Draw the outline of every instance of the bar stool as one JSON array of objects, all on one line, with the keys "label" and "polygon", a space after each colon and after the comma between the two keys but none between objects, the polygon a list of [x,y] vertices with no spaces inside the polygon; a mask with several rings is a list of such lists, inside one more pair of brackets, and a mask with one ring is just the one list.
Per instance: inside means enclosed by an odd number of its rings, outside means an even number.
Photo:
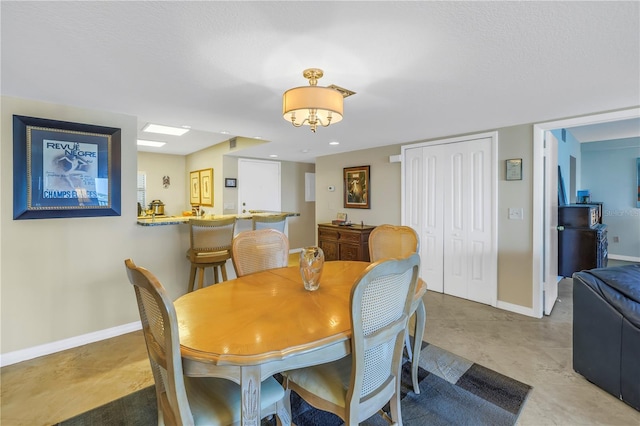
[{"label": "bar stool", "polygon": [[190,247],[186,254],[191,263],[190,274],[188,285],[188,292],[194,291],[195,277],[199,270],[198,285],[198,289],[203,287],[204,275],[206,268],[213,267],[214,277],[214,283],[218,283],[218,269],[220,269],[222,276],[222,281],[227,281],[227,276],[225,264],[227,260],[231,258],[231,244],[233,239],[236,221],[234,217],[229,218],[208,220],[204,219],[192,219],[189,221],[190,231]]},{"label": "bar stool", "polygon": [[287,215],[285,214],[276,214],[272,215],[254,215],[252,218],[252,230],[269,229],[275,229],[279,231],[284,233]]}]

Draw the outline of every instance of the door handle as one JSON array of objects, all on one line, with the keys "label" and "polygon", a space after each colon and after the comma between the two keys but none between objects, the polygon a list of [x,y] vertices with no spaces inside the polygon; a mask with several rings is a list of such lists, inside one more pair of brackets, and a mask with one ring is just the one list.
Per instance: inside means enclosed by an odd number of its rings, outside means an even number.
[{"label": "door handle", "polygon": [[558,231],[562,231],[566,228],[564,226],[560,225],[561,226],[557,226],[557,229]]}]

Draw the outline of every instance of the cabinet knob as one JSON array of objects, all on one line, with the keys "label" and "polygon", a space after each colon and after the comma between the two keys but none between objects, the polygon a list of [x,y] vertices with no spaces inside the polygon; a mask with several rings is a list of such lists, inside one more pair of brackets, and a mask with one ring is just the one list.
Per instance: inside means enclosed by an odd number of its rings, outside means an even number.
[{"label": "cabinet knob", "polygon": [[557,229],[558,231],[562,231],[566,228],[564,226],[560,225],[561,226],[557,226]]}]

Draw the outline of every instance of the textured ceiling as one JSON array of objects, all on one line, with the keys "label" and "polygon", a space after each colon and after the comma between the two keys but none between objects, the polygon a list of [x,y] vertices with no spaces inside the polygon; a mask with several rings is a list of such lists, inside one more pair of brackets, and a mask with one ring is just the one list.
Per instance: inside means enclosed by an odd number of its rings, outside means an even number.
[{"label": "textured ceiling", "polygon": [[[276,153],[281,160],[313,162],[316,156],[486,130],[517,124],[540,122],[640,105],[640,2],[270,2],[116,2],[1,2],[1,86],[2,94],[137,116],[140,128],[148,122],[177,126],[188,125],[195,129],[182,137],[165,138],[168,145],[154,152],[186,154],[236,136],[261,138],[269,142],[240,154],[260,158]],[[294,128],[281,117],[281,96],[286,89],[307,84],[301,72],[310,67],[322,68],[325,74],[318,85],[334,84],[358,92],[345,100],[344,121],[312,133],[308,127]],[[163,140],[163,136],[149,135],[145,139]],[[340,141],[337,147],[327,145],[331,141]]]}]

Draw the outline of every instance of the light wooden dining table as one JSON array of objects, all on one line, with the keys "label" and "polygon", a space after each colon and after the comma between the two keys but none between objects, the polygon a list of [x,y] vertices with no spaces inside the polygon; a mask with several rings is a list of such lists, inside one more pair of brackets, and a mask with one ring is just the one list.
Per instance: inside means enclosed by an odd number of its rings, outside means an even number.
[{"label": "light wooden dining table", "polygon": [[[240,384],[242,425],[260,425],[260,382],[278,372],[337,360],[349,354],[351,333],[349,300],[353,284],[370,264],[366,262],[348,261],[325,262],[319,290],[309,291],[304,289],[298,266],[267,270],[220,283],[183,295],[174,302],[178,320],[184,375],[200,377],[219,377],[232,380]],[[284,419],[286,425],[291,419]]]}]

